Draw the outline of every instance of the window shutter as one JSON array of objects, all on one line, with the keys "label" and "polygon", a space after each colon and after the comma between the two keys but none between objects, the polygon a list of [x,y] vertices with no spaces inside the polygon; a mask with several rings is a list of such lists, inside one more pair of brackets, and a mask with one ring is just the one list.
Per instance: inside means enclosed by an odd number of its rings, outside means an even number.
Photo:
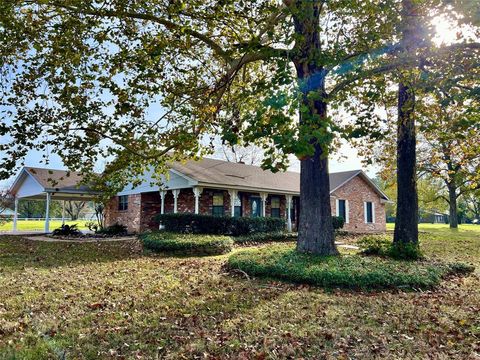
[{"label": "window shutter", "polygon": [[367,223],[367,215],[368,217],[367,212],[367,202],[364,202],[364,222]]},{"label": "window shutter", "polygon": [[338,218],[339,214],[339,200],[337,197],[336,202],[336,215]]},{"label": "window shutter", "polygon": [[375,223],[375,205],[373,201],[371,202],[372,206],[372,223]]}]

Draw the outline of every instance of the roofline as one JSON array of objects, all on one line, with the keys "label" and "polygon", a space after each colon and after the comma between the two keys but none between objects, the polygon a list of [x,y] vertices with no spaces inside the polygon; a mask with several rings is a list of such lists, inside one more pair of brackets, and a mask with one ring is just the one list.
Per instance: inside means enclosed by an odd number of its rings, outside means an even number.
[{"label": "roofline", "polygon": [[[20,180],[20,179],[24,173],[31,177],[44,191],[46,190],[44,187],[38,180],[35,176],[28,171],[27,167],[24,166],[19,173],[16,178],[9,190],[12,194],[13,192],[13,190],[16,186]],[[14,193],[15,195],[16,198],[16,193]]]},{"label": "roofline", "polygon": [[191,177],[177,170],[173,169],[173,167],[170,167],[169,170],[170,171],[175,174],[181,177],[182,177],[189,182],[193,183],[193,185],[197,185],[199,183],[198,180]]},{"label": "roofline", "polygon": [[352,176],[347,179],[342,183],[335,188],[330,191],[330,195],[332,193],[346,184],[350,181],[355,177],[359,175],[361,175],[363,179],[381,195],[385,200],[390,201],[390,200],[386,194],[376,185],[364,171],[360,169],[360,170],[355,171]]},{"label": "roofline", "polygon": [[237,190],[241,190],[253,192],[265,192],[282,195],[295,195],[299,196],[300,194],[299,192],[293,191],[275,189],[267,188],[252,187],[235,185],[231,185],[215,183],[199,182],[197,186],[201,187],[214,188],[221,188]]}]

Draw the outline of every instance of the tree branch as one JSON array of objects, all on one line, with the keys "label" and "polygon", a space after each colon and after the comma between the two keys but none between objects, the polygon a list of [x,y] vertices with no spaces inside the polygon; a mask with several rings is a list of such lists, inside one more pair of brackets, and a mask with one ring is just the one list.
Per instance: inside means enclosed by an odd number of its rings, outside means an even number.
[{"label": "tree branch", "polygon": [[[151,21],[162,25],[170,31],[178,31],[189,35],[201,41],[212,49],[218,56],[222,57],[225,61],[230,62],[231,58],[223,48],[209,37],[202,33],[192,29],[190,29],[166,19],[157,16],[152,14],[113,10],[81,8],[64,4],[56,1],[46,3],[46,4],[54,7],[60,8],[81,14],[111,18],[120,18],[124,17],[134,19]],[[45,4],[43,1],[40,2],[36,1],[29,1],[30,3],[41,4]]]}]

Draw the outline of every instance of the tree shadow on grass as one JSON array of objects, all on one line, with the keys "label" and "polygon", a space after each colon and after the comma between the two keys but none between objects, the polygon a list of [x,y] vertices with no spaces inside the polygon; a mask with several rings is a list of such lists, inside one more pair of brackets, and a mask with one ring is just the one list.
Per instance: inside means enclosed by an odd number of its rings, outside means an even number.
[{"label": "tree shadow on grass", "polygon": [[133,258],[140,256],[142,252],[141,247],[137,240],[116,242],[101,242],[103,241],[83,243],[75,242],[70,243],[66,242],[45,242],[29,240],[19,236],[0,236],[0,266],[3,272],[23,270],[22,269],[30,267],[35,268],[49,268],[96,262],[108,262]]},{"label": "tree shadow on grass", "polygon": [[[61,296],[61,301],[48,304],[42,316],[48,318],[49,327],[44,327],[45,321],[37,322],[35,327],[29,330],[31,342],[26,344],[13,343],[28,353],[30,348],[45,348],[47,353],[62,351],[69,357],[78,357],[111,358],[118,356],[134,358],[138,352],[147,358],[163,358],[176,353],[185,353],[201,356],[203,349],[213,340],[218,348],[238,335],[235,331],[222,334],[217,333],[225,322],[242,316],[261,304],[265,304],[282,295],[290,287],[284,284],[276,287],[266,286],[264,282],[243,280],[223,274],[222,259],[214,258],[159,258],[139,257],[138,261],[119,262],[107,268],[98,266],[96,275],[68,277],[69,269],[57,269],[56,277],[66,276],[70,279],[62,288],[46,286],[44,297],[32,299],[34,308],[43,308],[48,298]],[[64,290],[67,294],[76,293],[75,297],[62,298]],[[69,321],[61,321],[59,313]],[[53,349],[54,343],[60,347]]]}]

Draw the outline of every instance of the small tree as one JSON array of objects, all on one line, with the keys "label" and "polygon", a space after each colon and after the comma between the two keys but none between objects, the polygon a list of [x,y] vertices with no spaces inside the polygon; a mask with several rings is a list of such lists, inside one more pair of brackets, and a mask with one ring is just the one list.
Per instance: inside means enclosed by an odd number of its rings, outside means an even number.
[{"label": "small tree", "polygon": [[13,199],[11,195],[7,189],[5,189],[0,191],[0,225],[8,221],[10,217],[3,216],[4,211],[11,208],[13,204]]},{"label": "small tree", "polygon": [[449,205],[450,228],[458,228],[458,200],[461,196],[480,188],[480,102],[474,99],[464,98],[470,94],[451,88],[448,93],[439,92],[423,99],[423,104],[419,108],[421,135],[419,139],[419,171],[435,178],[441,179],[447,191],[446,196],[439,194]]},{"label": "small tree", "polygon": [[83,201],[66,201],[65,204],[65,210],[66,212],[73,221],[77,220],[80,216],[81,212],[84,210],[87,203]]}]

